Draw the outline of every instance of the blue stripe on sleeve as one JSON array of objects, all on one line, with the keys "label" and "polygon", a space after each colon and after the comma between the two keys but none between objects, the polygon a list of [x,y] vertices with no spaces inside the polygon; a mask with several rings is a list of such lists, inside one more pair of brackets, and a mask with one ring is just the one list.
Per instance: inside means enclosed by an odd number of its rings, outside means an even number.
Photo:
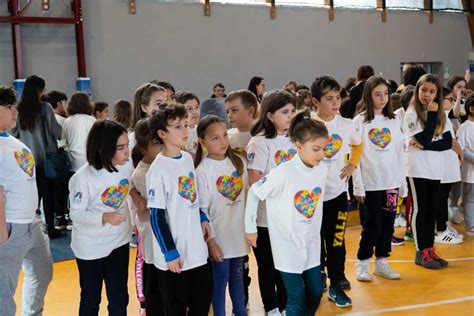
[{"label": "blue stripe on sleeve", "polygon": [[161,250],[164,255],[166,263],[172,261],[176,259],[180,256],[175,244],[165,216],[166,211],[163,209],[151,208],[151,214],[150,221],[152,228],[154,234],[157,240]]}]

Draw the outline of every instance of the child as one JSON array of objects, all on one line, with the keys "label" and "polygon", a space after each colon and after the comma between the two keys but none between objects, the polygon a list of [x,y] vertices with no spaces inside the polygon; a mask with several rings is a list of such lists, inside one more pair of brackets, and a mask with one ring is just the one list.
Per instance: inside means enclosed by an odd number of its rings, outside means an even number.
[{"label": "child", "polygon": [[375,252],[376,257],[374,274],[389,279],[400,279],[400,274],[392,269],[388,264],[387,259],[390,255],[391,249],[391,238],[394,232],[394,223],[396,212],[398,195],[404,179],[403,168],[403,134],[401,130],[401,120],[393,113],[389,96],[389,83],[383,77],[373,76],[367,80],[363,90],[362,101],[363,112],[357,115],[354,119],[364,146],[359,168],[354,175],[354,195],[359,203],[365,203],[366,209],[366,216],[363,226],[357,255],[356,276],[357,280],[367,282],[373,279],[368,272],[369,260]]},{"label": "child", "polygon": [[322,283],[320,269],[320,232],[322,217],[322,202],[325,192],[325,184],[328,170],[326,164],[320,164],[324,156],[324,149],[328,142],[328,132],[323,124],[311,119],[309,112],[301,112],[294,117],[289,128],[289,135],[297,150],[298,154],[289,161],[281,164],[253,185],[249,191],[245,216],[245,227],[248,243],[254,247],[258,245],[258,240],[262,237],[256,223],[256,215],[259,200],[266,200],[268,223],[271,245],[275,267],[282,276],[288,297],[286,308],[286,316],[314,315],[319,304],[322,294]]},{"label": "child", "polygon": [[161,81],[153,80],[149,83],[151,83],[161,87],[165,89],[167,96],[166,100],[165,100],[168,104],[175,103],[176,101],[175,89],[173,85],[170,83],[165,81]]},{"label": "child", "polygon": [[190,154],[195,154],[197,149],[198,144],[196,128],[199,121],[200,115],[199,106],[200,108],[200,101],[198,97],[193,93],[184,91],[181,91],[176,94],[176,101],[184,105],[188,113],[189,136],[190,136],[187,144],[185,148]]},{"label": "child", "polygon": [[308,111],[312,112],[314,108],[312,103],[312,99],[311,94],[309,90],[301,89],[303,90],[298,90],[296,94],[296,103],[297,101],[296,107],[297,111],[304,111],[308,110]]},{"label": "child", "polygon": [[[284,90],[275,90],[267,94],[262,101],[260,118],[251,129],[252,138],[247,146],[249,183],[251,185],[259,180],[281,163],[291,160],[296,155],[296,150],[287,135],[291,120],[295,112],[295,97]],[[279,315],[279,311],[283,311],[286,305],[286,292],[279,272],[275,270],[269,236],[265,204],[261,201],[258,208],[257,225],[259,237],[257,245],[253,248],[257,262],[258,268],[259,287],[265,311],[270,315]]]},{"label": "child", "polygon": [[154,235],[154,265],[158,268],[157,272],[160,294],[162,298],[165,311],[165,315],[185,315],[189,307],[189,315],[207,315],[209,310],[212,296],[212,274],[210,265],[207,263],[208,251],[206,244],[210,231],[210,227],[205,214],[200,212],[199,203],[194,166],[190,154],[181,150],[186,144],[188,140],[187,112],[183,105],[173,105],[163,104],[163,108],[153,115],[150,122],[151,131],[155,140],[163,144],[163,149],[153,162],[146,176],[148,207],[151,211],[151,216],[150,220]]},{"label": "child", "polygon": [[[154,265],[153,246],[153,235],[150,223],[150,213],[149,209],[140,209],[133,202],[131,211],[136,211],[136,216],[135,221],[138,232],[137,256],[135,264],[135,272],[137,295],[140,302],[140,315],[164,315],[163,306],[159,292],[157,278],[156,279],[157,272]],[[136,123],[135,130],[136,144],[132,153],[132,157],[135,168],[131,177],[131,187],[136,189],[142,197],[146,197],[146,175],[154,159],[159,152],[161,147],[152,137],[149,121],[149,119],[143,119]]]},{"label": "child", "polygon": [[[312,114],[314,119],[323,123],[329,131],[329,142],[322,162],[329,168],[323,205],[323,212],[321,232],[321,271],[323,272],[327,256],[327,268],[331,284],[329,290],[328,298],[335,303],[337,307],[346,307],[351,306],[351,299],[344,293],[343,288],[350,288],[350,284],[344,274],[345,257],[346,251],[344,238],[347,216],[347,192],[348,186],[347,181],[351,176],[359,162],[362,151],[361,137],[355,124],[351,120],[343,118],[338,114],[341,103],[340,92],[340,86],[334,78],[327,76],[316,78],[311,87],[312,101],[319,111]],[[350,153],[351,160],[347,163],[346,157]]]},{"label": "child", "polygon": [[257,99],[254,94],[247,90],[238,90],[230,93],[225,100],[225,105],[228,119],[232,127],[228,132],[229,141],[231,148],[240,152],[244,152],[252,136],[250,130],[255,119],[258,106]]},{"label": "child", "polygon": [[79,309],[79,315],[98,315],[101,298],[102,283],[105,282],[108,301],[108,312],[112,315],[125,315],[128,303],[128,290],[127,283],[128,277],[129,245],[131,233],[131,226],[123,203],[129,192],[129,180],[133,166],[129,161],[129,155],[127,131],[119,124],[112,121],[106,120],[94,123],[87,139],[87,163],[78,170],[71,179],[69,183],[71,209],[70,214],[73,221],[71,248],[75,254],[79,272],[81,291],[81,299]]},{"label": "child", "polygon": [[121,124],[128,130],[130,129],[131,122],[132,116],[132,107],[130,103],[126,100],[121,99],[116,101],[113,106],[113,120]]},{"label": "child", "polygon": [[[41,96],[41,100],[44,102],[48,102],[53,107],[55,114],[56,119],[58,123],[62,126],[67,116],[66,110],[67,102],[67,95],[62,92],[53,90],[46,93]],[[61,148],[63,146],[57,145]]]},{"label": "child", "polygon": [[109,107],[108,103],[104,102],[95,102],[94,105],[94,109],[93,114],[94,112],[94,117],[99,121],[107,120],[108,119],[109,111]]},{"label": "child", "polygon": [[[209,114],[199,122],[197,129],[199,140],[195,161],[200,208],[206,212],[213,225],[215,236],[207,241],[210,257],[212,261],[214,285],[212,304],[213,308],[213,315],[220,316],[225,316],[225,300],[227,283],[229,283],[229,290],[233,305],[233,314],[237,316],[246,316],[246,310],[243,279],[244,258],[249,252],[244,233],[244,218],[246,191],[248,182],[245,159],[242,153],[238,153],[229,146],[226,124],[221,118]],[[203,147],[207,149],[208,154],[203,156]]]},{"label": "child", "polygon": [[446,122],[446,116],[443,107],[438,104],[443,100],[440,80],[436,75],[426,74],[421,77],[416,84],[414,97],[406,112],[404,120],[404,129],[407,139],[406,160],[406,175],[409,179],[409,185],[413,198],[413,205],[412,226],[416,250],[415,263],[429,269],[437,269],[447,266],[448,262],[437,255],[433,246],[435,225],[435,211],[440,200],[433,198],[440,195],[440,181],[443,177],[444,166],[443,157],[443,151],[452,149],[452,137]]},{"label": "child", "polygon": [[[439,203],[437,204],[436,219],[436,226],[435,243],[458,244],[463,242],[463,238],[455,229],[448,225],[448,210],[449,196],[453,183],[461,181],[460,162],[463,158],[463,153],[459,144],[455,139],[453,127],[449,119],[447,118],[446,123],[451,133],[453,140],[453,145],[452,150],[443,151],[444,170],[440,188]],[[443,88],[443,97],[442,106],[447,116],[454,104],[452,91],[448,88]]]},{"label": "child", "polygon": [[457,133],[458,140],[464,152],[464,161],[462,165],[463,200],[462,205],[465,223],[465,232],[467,236],[474,236],[474,95],[472,94],[465,100],[465,110],[467,115],[467,119],[460,127]]},{"label": "child", "polygon": [[0,315],[15,315],[16,307],[14,296],[18,281],[20,269],[22,268],[25,275],[23,286],[22,310],[24,314],[39,315],[43,312],[44,298],[53,273],[52,260],[48,240],[42,230],[42,224],[40,220],[35,218],[35,212],[38,205],[38,198],[36,182],[35,162],[31,151],[20,141],[8,134],[8,130],[15,128],[18,114],[15,106],[16,100],[16,94],[12,87],[0,87],[0,209],[0,279],[2,283],[0,293]]}]

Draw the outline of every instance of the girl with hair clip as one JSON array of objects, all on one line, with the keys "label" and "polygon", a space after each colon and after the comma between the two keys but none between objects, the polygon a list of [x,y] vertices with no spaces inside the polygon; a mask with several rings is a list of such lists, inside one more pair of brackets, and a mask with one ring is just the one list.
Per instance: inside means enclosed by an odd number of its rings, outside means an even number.
[{"label": "girl with hair clip", "polygon": [[131,234],[131,228],[128,211],[124,202],[129,193],[130,187],[129,179],[132,171],[132,165],[129,161],[129,155],[127,131],[118,123],[107,120],[94,123],[87,140],[87,163],[78,170],[70,180],[69,185],[71,206],[70,215],[73,223],[71,247],[75,255],[79,272],[81,295],[79,310],[79,315],[98,315],[103,282],[105,282],[108,301],[108,312],[112,315],[123,315],[127,314],[128,296],[128,289],[127,285],[129,256],[129,245]]},{"label": "girl with hair clip", "polygon": [[[252,185],[278,165],[293,158],[296,154],[296,149],[287,135],[291,120],[295,112],[295,97],[288,92],[281,90],[276,90],[267,94],[261,102],[261,115],[251,130],[252,138],[247,146],[249,183]],[[265,202],[260,202],[258,207],[257,224],[259,236],[258,242],[253,249],[257,260],[259,284],[260,291],[265,310],[268,315],[278,315],[286,307],[286,292],[280,274],[275,270],[269,236]]]},{"label": "girl with hair clip", "polygon": [[435,212],[440,199],[432,198],[440,195],[440,182],[443,177],[444,167],[443,152],[452,149],[452,137],[443,107],[439,104],[443,99],[440,80],[436,75],[426,74],[419,79],[415,88],[415,94],[406,112],[404,120],[404,130],[406,134],[407,150],[406,175],[409,179],[409,185],[413,198],[412,228],[416,249],[415,263],[429,269],[437,269],[448,266],[448,262],[438,256],[433,246],[435,225]]},{"label": "girl with hair clip", "polygon": [[[206,213],[212,224],[214,233],[207,242],[210,258],[212,262],[214,286],[212,303],[213,307],[213,315],[220,316],[225,316],[225,300],[227,283],[229,283],[229,291],[233,306],[233,314],[237,316],[246,316],[246,311],[243,280],[244,258],[250,250],[246,242],[244,232],[244,217],[246,193],[248,186],[248,180],[245,157],[230,147],[226,125],[222,119],[213,115],[208,115],[201,120],[196,128],[199,142],[195,159],[198,192],[200,209]],[[203,148],[207,148],[207,155],[203,155]]]},{"label": "girl with hair clip", "polygon": [[282,277],[288,297],[286,308],[286,315],[291,316],[314,315],[318,307],[323,292],[320,268],[320,258],[321,244],[320,231],[322,219],[322,202],[324,198],[326,181],[328,170],[326,165],[321,163],[324,156],[324,150],[328,142],[328,131],[323,124],[310,118],[310,113],[306,111],[296,115],[291,123],[288,133],[297,150],[295,157],[273,169],[264,177],[252,185],[248,193],[247,205],[245,213],[245,228],[248,243],[258,249],[258,241],[262,237],[256,223],[258,204],[259,200],[266,200],[268,227],[275,267]]},{"label": "girl with hair clip", "polygon": [[[156,269],[153,263],[153,234],[150,222],[150,210],[146,208],[140,208],[132,202],[130,212],[135,215],[135,221],[138,233],[137,246],[137,254],[135,262],[135,276],[137,295],[140,305],[139,316],[145,316],[147,312],[149,315],[163,315],[163,304],[159,293]],[[148,118],[136,122],[135,129],[136,144],[132,152],[132,158],[135,169],[132,174],[131,179],[131,188],[135,188],[142,198],[147,196],[146,187],[146,175],[153,161],[160,151],[161,147],[159,143],[153,139]]]},{"label": "girl with hair clip", "polygon": [[372,76],[365,84],[362,96],[362,104],[363,112],[357,115],[354,119],[363,144],[363,151],[359,167],[354,174],[354,195],[359,203],[365,203],[366,212],[357,255],[356,276],[357,280],[367,282],[373,279],[368,272],[369,262],[374,253],[374,247],[376,257],[374,274],[389,279],[399,279],[401,275],[389,266],[387,259],[390,255],[391,249],[391,239],[394,232],[394,223],[399,192],[404,180],[403,167],[403,136],[400,119],[394,114],[391,106],[389,94],[389,84],[387,80],[378,76]]}]

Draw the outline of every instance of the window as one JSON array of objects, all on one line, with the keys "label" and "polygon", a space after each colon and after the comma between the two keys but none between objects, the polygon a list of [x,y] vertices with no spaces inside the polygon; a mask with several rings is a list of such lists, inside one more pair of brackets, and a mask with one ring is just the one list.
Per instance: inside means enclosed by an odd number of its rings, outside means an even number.
[{"label": "window", "polygon": [[376,0],[360,0],[356,1],[350,0],[334,0],[334,7],[356,8],[362,8],[360,9],[369,8],[376,8]]}]

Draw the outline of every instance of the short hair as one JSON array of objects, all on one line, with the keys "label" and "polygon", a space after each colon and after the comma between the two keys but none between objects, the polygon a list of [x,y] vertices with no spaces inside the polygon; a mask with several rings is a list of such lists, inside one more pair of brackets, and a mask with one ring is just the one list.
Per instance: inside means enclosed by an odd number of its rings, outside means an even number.
[{"label": "short hair", "polygon": [[400,93],[394,92],[390,94],[390,101],[392,105],[392,108],[394,111],[400,108],[401,106],[401,97]]},{"label": "short hair", "polygon": [[218,87],[226,89],[225,88],[225,86],[221,83],[217,83],[213,86],[213,90]]},{"label": "short hair", "polygon": [[0,106],[4,106],[13,105],[17,102],[16,92],[13,87],[1,86],[0,87]]},{"label": "short hair", "polygon": [[317,78],[316,78],[313,82],[311,86],[311,93],[312,97],[319,101],[320,101],[322,96],[323,96],[330,91],[335,91],[340,92],[341,88],[339,84],[333,77],[329,76],[322,76]]},{"label": "short hair", "polygon": [[389,87],[390,93],[395,93],[397,91],[398,87],[398,85],[396,81],[391,79],[388,80],[389,84]]},{"label": "short hair", "polygon": [[105,110],[105,109],[109,107],[109,104],[107,102],[101,101],[99,101],[94,103],[94,114],[95,116],[96,112],[101,112]]},{"label": "short hair", "polygon": [[127,133],[126,129],[118,123],[110,120],[103,121],[96,121],[92,127],[87,138],[86,153],[88,164],[98,170],[105,169],[110,172],[118,172],[112,161],[115,155],[117,148],[116,149],[117,142],[120,136]]},{"label": "short hair", "polygon": [[194,93],[187,91],[178,91],[176,94],[176,102],[183,104],[190,100],[196,100],[199,105],[200,103],[200,101],[198,97]]},{"label": "short hair", "polygon": [[363,81],[368,79],[369,78],[374,75],[374,70],[372,66],[368,65],[363,65],[359,67],[357,71],[357,80],[359,81]]},{"label": "short hair", "polygon": [[256,109],[258,108],[258,102],[256,97],[253,93],[248,90],[235,90],[237,91],[233,91],[226,97],[225,102],[231,102],[237,100],[239,100],[246,109],[253,107]]},{"label": "short hair", "polygon": [[70,116],[77,114],[82,114],[91,115],[92,113],[93,108],[89,95],[83,92],[77,91],[79,92],[74,92],[68,102],[67,111]]},{"label": "short hair", "polygon": [[422,66],[418,65],[414,65],[409,68],[406,71],[403,75],[403,83],[405,86],[410,85],[416,86],[416,85],[418,81],[422,76],[426,74],[425,70]]},{"label": "short hair", "polygon": [[43,94],[41,97],[42,101],[49,103],[55,110],[57,107],[57,103],[62,101],[67,100],[67,95],[64,93],[59,91],[53,90]]},{"label": "short hair", "polygon": [[466,113],[469,117],[471,115],[470,110],[471,107],[474,107],[474,93],[470,93],[465,101],[464,105]]},{"label": "short hair", "polygon": [[172,104],[162,103],[160,107],[152,116],[150,120],[150,129],[154,138],[161,144],[164,144],[163,140],[158,136],[158,130],[164,131],[168,131],[167,129],[169,122],[178,119],[187,119],[188,115],[186,108],[181,104]]}]

